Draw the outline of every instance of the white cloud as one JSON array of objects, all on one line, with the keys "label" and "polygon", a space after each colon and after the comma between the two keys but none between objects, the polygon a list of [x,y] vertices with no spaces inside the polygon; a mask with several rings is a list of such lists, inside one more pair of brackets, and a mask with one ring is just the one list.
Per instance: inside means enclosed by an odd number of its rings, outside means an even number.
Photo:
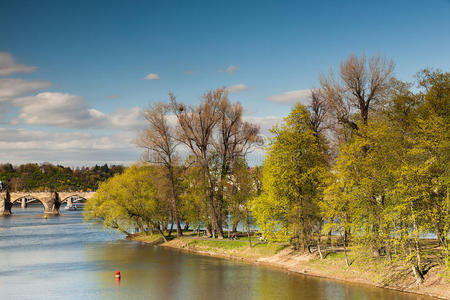
[{"label": "white cloud", "polygon": [[122,132],[117,134],[107,135],[94,135],[89,133],[73,132],[48,132],[33,130],[16,129],[6,128],[0,128],[0,149],[5,150],[0,158],[0,162],[13,162],[17,164],[31,162],[44,162],[61,163],[65,165],[87,165],[99,163],[115,163],[128,164],[139,159],[141,151],[132,143],[136,135],[134,132]]},{"label": "white cloud", "polygon": [[195,73],[192,71],[185,71],[184,74],[187,75],[192,75]]},{"label": "white cloud", "polygon": [[238,84],[234,85],[231,86],[227,87],[226,86],[226,90],[231,93],[236,93],[245,91],[249,90],[249,87],[247,85],[243,84]]},{"label": "white cloud", "polygon": [[11,74],[23,72],[24,73],[28,73],[33,71],[37,68],[33,66],[26,66],[21,64],[17,64],[15,61],[14,57],[9,53],[5,52],[0,52],[0,75],[5,76],[11,75]]},{"label": "white cloud", "polygon": [[12,78],[5,78],[0,80],[0,101],[8,100],[12,98],[43,89],[50,87],[52,84],[46,81],[41,81],[27,80]]},{"label": "white cloud", "polygon": [[283,117],[270,116],[262,117],[248,116],[244,116],[244,120],[246,121],[260,126],[260,133],[263,135],[267,136],[271,136],[272,135],[269,130],[274,127],[274,126],[279,125],[283,122]]},{"label": "white cloud", "polygon": [[18,121],[19,120],[27,124],[52,126],[66,128],[101,128],[130,129],[142,127],[145,123],[140,108],[120,109],[108,115],[98,110],[89,107],[82,97],[76,95],[50,92],[46,92],[32,96],[17,98],[12,101],[13,105],[19,107]]},{"label": "white cloud", "polygon": [[231,65],[229,66],[224,70],[228,73],[234,73],[239,70],[239,67],[237,66]]},{"label": "white cloud", "polygon": [[151,74],[146,75],[145,79],[148,80],[158,80],[160,79],[158,74],[154,73],[149,73]]},{"label": "white cloud", "polygon": [[59,93],[46,92],[37,94],[38,95],[14,99],[12,104],[19,107],[19,119],[28,124],[43,125],[47,125],[70,128],[88,128],[100,124],[106,120],[106,115],[94,109],[89,108],[82,97],[76,95]]},{"label": "white cloud", "polygon": [[273,102],[280,103],[287,103],[291,104],[299,102],[303,104],[308,104],[310,98],[311,90],[309,89],[305,89],[303,90],[298,90],[288,91],[281,94],[278,94],[267,97],[267,99]]},{"label": "white cloud", "polygon": [[130,129],[140,129],[144,128],[146,124],[144,118],[143,112],[141,108],[137,107],[131,108],[120,108],[108,115],[108,121],[111,126],[115,128]]}]

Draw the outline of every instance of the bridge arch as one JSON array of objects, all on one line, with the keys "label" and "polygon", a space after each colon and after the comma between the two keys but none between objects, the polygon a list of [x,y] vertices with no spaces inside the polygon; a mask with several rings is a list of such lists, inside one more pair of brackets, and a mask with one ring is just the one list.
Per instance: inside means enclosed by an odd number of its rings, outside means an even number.
[{"label": "bridge arch", "polygon": [[21,195],[13,199],[11,199],[11,204],[13,205],[18,202],[22,202],[23,199],[33,199],[36,201],[40,202],[44,208],[44,211],[48,211],[48,203],[39,198],[41,198],[42,197],[37,197],[31,194],[27,194],[25,195]]},{"label": "bridge arch", "polygon": [[71,199],[76,198],[77,198],[77,200],[71,200],[74,202],[78,202],[79,200],[79,199],[83,199],[83,201],[86,201],[87,200],[86,197],[83,196],[79,194],[72,194],[74,195],[65,196],[65,197],[60,199],[60,203],[62,203],[66,202]]}]

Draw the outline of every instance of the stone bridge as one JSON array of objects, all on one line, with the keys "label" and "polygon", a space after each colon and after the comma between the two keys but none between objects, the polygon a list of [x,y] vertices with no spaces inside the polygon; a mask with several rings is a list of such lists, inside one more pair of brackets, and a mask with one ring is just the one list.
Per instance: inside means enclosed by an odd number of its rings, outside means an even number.
[{"label": "stone bridge", "polygon": [[20,202],[22,207],[26,207],[28,203],[32,202],[37,201],[41,202],[44,207],[44,214],[52,214],[56,215],[59,214],[59,209],[62,203],[67,202],[67,204],[71,204],[82,200],[86,200],[92,198],[95,194],[95,192],[20,192],[10,193],[7,191],[5,192],[0,192],[0,215],[10,215],[12,206],[15,202]]}]

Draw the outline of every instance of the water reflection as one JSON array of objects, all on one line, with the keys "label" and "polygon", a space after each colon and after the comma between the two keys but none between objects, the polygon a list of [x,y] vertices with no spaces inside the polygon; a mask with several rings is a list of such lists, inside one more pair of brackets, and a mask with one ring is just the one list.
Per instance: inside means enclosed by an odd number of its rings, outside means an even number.
[{"label": "water reflection", "polygon": [[[278,271],[269,268],[185,253],[178,250],[155,247],[123,240],[120,235],[83,224],[80,211],[66,212],[58,217],[43,220],[40,211],[27,208],[10,217],[0,219],[0,299],[182,299],[329,299],[391,299],[406,300],[427,298],[381,289],[348,284]],[[115,273],[119,270],[122,276],[120,282],[115,281]]]}]

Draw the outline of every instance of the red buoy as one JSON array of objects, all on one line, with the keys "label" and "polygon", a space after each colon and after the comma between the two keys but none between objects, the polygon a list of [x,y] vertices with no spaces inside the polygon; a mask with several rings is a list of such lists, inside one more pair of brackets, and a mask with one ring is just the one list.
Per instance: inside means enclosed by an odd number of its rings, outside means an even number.
[{"label": "red buoy", "polygon": [[120,279],[121,275],[120,276],[120,271],[116,271],[115,276],[116,279]]}]

